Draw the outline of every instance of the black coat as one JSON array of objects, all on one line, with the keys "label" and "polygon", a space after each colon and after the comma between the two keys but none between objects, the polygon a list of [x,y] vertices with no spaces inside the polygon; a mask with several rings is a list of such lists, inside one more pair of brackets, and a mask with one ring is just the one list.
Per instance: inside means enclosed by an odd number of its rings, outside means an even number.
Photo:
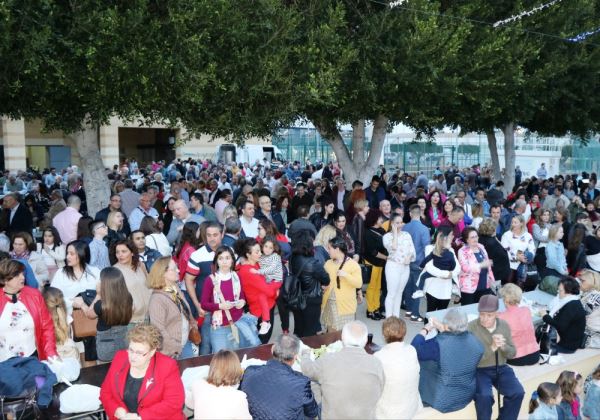
[{"label": "black coat", "polygon": [[385,255],[389,254],[388,253],[387,249],[383,246],[383,242],[382,238],[385,233],[382,229],[376,229],[370,228],[365,230],[364,239],[364,252],[363,256],[366,261],[375,266],[380,267],[385,267],[386,260],[379,258],[377,258],[377,254],[380,253]]},{"label": "black coat", "polygon": [[31,213],[23,204],[19,204],[19,205],[13,217],[12,221],[10,221],[10,209],[5,209],[4,212],[3,219],[5,222],[5,230],[8,236],[18,232],[27,232],[32,235],[33,223],[33,218]]},{"label": "black coat", "polygon": [[479,243],[483,245],[487,253],[489,258],[493,263],[492,271],[496,280],[500,280],[504,283],[509,280],[512,274],[508,253],[505,248],[504,249],[496,237],[481,235],[479,238]]},{"label": "black coat", "polygon": [[329,285],[330,279],[322,264],[313,256],[306,256],[295,254],[290,258],[290,271],[299,278],[302,292],[308,299],[319,298],[322,296],[322,285]]},{"label": "black coat", "polygon": [[567,303],[552,316],[546,314],[542,320],[555,327],[560,337],[559,345],[570,350],[575,350],[579,348],[583,340],[586,324],[586,312],[580,300],[576,300]]}]

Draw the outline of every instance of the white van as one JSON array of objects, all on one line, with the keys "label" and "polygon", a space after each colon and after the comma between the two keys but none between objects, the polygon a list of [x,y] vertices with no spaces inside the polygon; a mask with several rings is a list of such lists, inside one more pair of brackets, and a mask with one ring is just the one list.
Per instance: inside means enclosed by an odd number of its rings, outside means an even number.
[{"label": "white van", "polygon": [[234,162],[239,163],[244,163],[246,162],[252,165],[258,160],[262,164],[265,158],[269,164],[277,164],[283,162],[284,159],[281,151],[277,146],[256,144],[240,146],[235,144],[222,144],[217,147],[215,161],[227,164]]}]

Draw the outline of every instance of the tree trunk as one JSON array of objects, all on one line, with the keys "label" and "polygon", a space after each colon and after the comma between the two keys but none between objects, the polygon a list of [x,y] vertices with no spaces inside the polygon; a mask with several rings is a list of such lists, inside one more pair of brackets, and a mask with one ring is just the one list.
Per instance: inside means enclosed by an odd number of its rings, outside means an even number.
[{"label": "tree trunk", "polygon": [[515,137],[514,133],[515,129],[514,123],[509,123],[501,127],[504,135],[504,144],[505,166],[505,176],[504,180],[506,191],[511,192],[515,182],[515,163],[516,159],[515,144]]},{"label": "tree trunk", "polygon": [[492,164],[493,173],[494,181],[495,182],[502,179],[500,161],[499,163],[499,158],[497,145],[497,141],[494,129],[493,128],[486,131]]},{"label": "tree trunk", "polygon": [[76,144],[81,161],[81,167],[83,175],[83,181],[86,194],[86,198],[88,214],[92,217],[100,210],[108,205],[110,197],[110,189],[98,144],[98,128],[87,124],[82,130],[71,134]]},{"label": "tree trunk", "polygon": [[[335,154],[339,164],[343,172],[345,180],[350,184],[356,180],[360,180],[365,186],[369,184],[373,175],[376,174],[378,165],[382,154],[387,126],[389,121],[387,117],[380,115],[374,121],[374,125],[371,140],[371,145],[366,162],[353,160],[347,147],[344,142],[340,132],[335,121],[325,120],[317,118],[311,119],[320,134],[331,146]],[[361,141],[363,145],[352,145],[355,152],[357,147],[364,149],[364,135],[360,139],[358,134],[353,135],[353,141]],[[359,126],[358,122],[353,128]]]},{"label": "tree trunk", "polygon": [[365,119],[361,119],[356,122],[352,124],[353,131],[352,138],[352,158],[354,163],[358,165],[364,164],[365,160],[364,152],[365,130]]}]

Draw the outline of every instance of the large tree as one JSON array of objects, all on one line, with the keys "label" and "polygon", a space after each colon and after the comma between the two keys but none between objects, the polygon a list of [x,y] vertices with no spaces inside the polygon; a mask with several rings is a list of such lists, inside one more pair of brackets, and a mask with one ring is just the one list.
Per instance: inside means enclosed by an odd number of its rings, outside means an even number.
[{"label": "large tree", "polygon": [[460,94],[453,105],[448,107],[447,124],[460,126],[463,131],[474,131],[486,133],[491,154],[494,176],[497,180],[502,179],[496,132],[501,130],[504,146],[505,183],[509,189],[514,186],[515,162],[515,131],[519,126],[542,134],[559,135],[574,133],[584,137],[599,129],[598,99],[588,93],[596,91],[600,85],[600,49],[581,43],[570,42],[563,39],[581,32],[597,21],[599,10],[594,0],[576,3],[564,3],[530,16],[495,27],[489,24],[520,13],[535,6],[535,2],[455,2],[446,13],[470,18],[468,33],[459,53],[468,59],[469,64],[460,70]]}]

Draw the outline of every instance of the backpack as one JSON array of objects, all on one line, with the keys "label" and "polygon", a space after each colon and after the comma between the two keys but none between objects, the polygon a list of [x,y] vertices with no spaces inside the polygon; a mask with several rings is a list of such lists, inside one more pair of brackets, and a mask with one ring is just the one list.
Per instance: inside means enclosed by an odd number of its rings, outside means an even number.
[{"label": "backpack", "polygon": [[[284,278],[280,293],[283,301],[285,302],[286,306],[292,310],[302,310],[306,308],[306,296],[302,292],[300,279],[297,274],[293,274],[290,270]],[[300,270],[301,273],[305,265],[304,264]]]}]

